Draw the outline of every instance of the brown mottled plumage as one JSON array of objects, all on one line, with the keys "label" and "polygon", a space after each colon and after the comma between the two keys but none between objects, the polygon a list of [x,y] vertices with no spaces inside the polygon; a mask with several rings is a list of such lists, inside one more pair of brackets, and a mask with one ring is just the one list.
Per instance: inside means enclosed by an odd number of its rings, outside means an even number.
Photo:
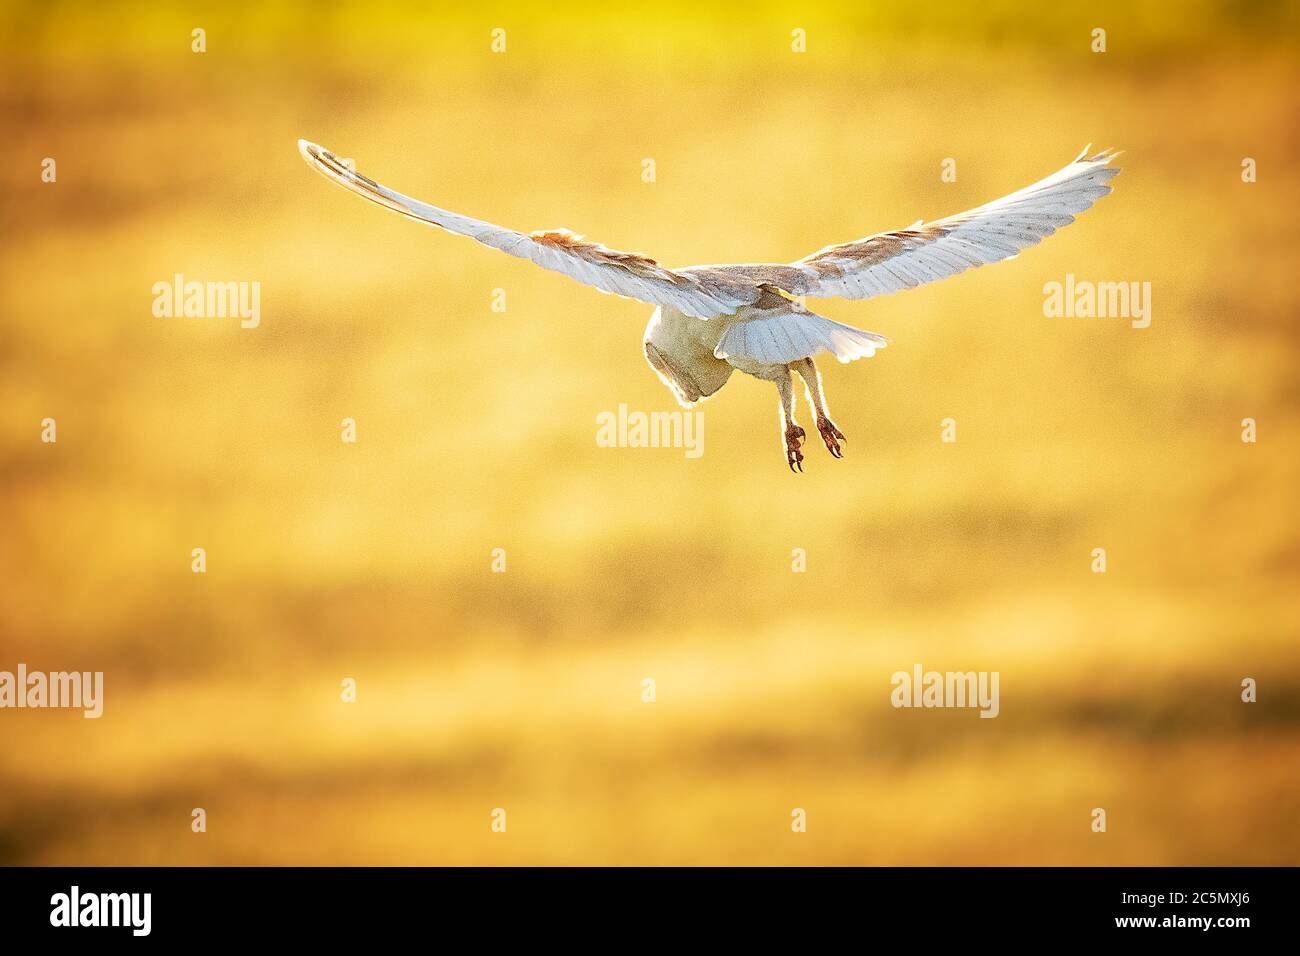
[{"label": "brown mottled plumage", "polygon": [[640,253],[612,250],[600,244],[584,241],[582,236],[563,228],[531,232],[528,237],[544,245],[555,247],[594,264],[615,264],[645,278],[662,279],[677,284],[687,282],[685,278],[662,266],[652,258]]}]

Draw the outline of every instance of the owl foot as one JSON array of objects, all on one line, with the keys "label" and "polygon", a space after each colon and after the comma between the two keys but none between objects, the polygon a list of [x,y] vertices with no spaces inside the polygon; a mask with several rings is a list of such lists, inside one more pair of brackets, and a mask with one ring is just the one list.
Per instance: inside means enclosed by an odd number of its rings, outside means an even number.
[{"label": "owl foot", "polygon": [[828,450],[834,458],[843,458],[843,453],[840,443],[846,441],[845,437],[828,418],[818,418],[817,427]]},{"label": "owl foot", "polygon": [[802,443],[806,436],[806,432],[802,427],[792,424],[785,430],[785,440],[788,466],[792,472],[798,471],[802,472],[802,461],[804,457],[800,450]]}]

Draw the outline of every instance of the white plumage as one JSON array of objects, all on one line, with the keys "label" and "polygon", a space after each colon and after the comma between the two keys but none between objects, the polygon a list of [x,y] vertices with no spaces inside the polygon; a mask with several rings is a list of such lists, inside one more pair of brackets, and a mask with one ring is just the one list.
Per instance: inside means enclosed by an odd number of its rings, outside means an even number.
[{"label": "white plumage", "polygon": [[763,363],[787,364],[825,352],[832,353],[841,363],[872,356],[876,350],[888,345],[888,339],[876,333],[865,331],[795,308],[776,310],[745,321],[727,324],[714,351],[715,358],[724,359],[735,356]]},{"label": "white plumage", "polygon": [[826,351],[844,362],[870,356],[889,343],[885,337],[828,319],[803,309],[792,297],[872,298],[952,276],[972,267],[1008,259],[1053,233],[1110,191],[1108,183],[1120,170],[1108,164],[1118,154],[1107,151],[1088,157],[1086,148],[1072,163],[1030,186],[972,210],[927,223],[827,247],[793,263],[716,265],[669,269],[647,256],[610,249],[562,229],[525,234],[438,208],[396,192],[357,172],[322,147],[299,139],[299,149],[308,163],[331,180],[395,212],[474,239],[488,246],[564,274],[601,291],[657,305],[644,336],[645,354],[653,369],[685,405],[714,395],[735,369],[776,383],[780,394],[784,443],[789,467],[802,470],[804,431],[794,421],[793,371],[804,379],[822,438],[833,455],[841,457],[844,437],[830,420],[813,357]]}]

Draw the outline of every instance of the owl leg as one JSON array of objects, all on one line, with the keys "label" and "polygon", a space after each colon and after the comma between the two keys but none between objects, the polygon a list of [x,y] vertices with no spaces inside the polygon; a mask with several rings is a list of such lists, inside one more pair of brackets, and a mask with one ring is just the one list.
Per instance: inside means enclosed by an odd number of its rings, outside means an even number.
[{"label": "owl leg", "polygon": [[797,469],[801,473],[803,456],[800,449],[806,434],[803,428],[799,427],[794,420],[795,405],[794,388],[789,367],[781,367],[776,373],[774,378],[780,397],[781,420],[786,450],[787,462],[792,472]]},{"label": "owl leg", "polygon": [[839,442],[845,442],[846,438],[829,418],[827,406],[819,372],[811,357],[792,364],[804,381],[809,402],[815,412],[817,428],[829,452],[836,458],[842,458],[844,453]]}]

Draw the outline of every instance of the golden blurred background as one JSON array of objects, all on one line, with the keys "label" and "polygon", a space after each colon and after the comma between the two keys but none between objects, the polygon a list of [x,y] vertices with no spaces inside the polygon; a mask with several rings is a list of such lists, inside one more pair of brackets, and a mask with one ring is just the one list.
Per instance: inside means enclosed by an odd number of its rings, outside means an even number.
[{"label": "golden blurred background", "polygon": [[[0,862],[30,864],[1291,864],[1300,863],[1300,713],[1296,232],[1300,16],[1288,6],[1201,1],[1185,4],[463,4],[6,4],[1,14],[0,669],[105,670],[105,712],[0,711]],[[848,456],[837,463],[813,440],[800,478],[785,469],[772,386],[739,375],[705,407],[705,454],[596,447],[598,413],[677,407],[641,356],[640,335],[651,310],[377,209],[322,181],[296,153],[299,136],[324,144],[391,186],[454,210],[525,230],[561,226],[671,264],[792,260],[828,244],[973,207],[1049,174],[1089,143],[1125,149],[1112,196],[1021,258],[883,300],[822,302],[819,312],[894,339],[870,362],[821,364]],[[913,667],[1001,672],[1001,716],[890,707],[890,674]],[[261,282],[261,322],[152,317],[152,284],[173,277]],[[1043,317],[1043,285],[1065,278],[1151,282],[1153,323]],[[1242,678],[1258,680],[1259,703],[1240,702]],[[1092,808],[1107,809],[1108,832],[1091,832]],[[39,441],[45,417],[57,419],[57,444]],[[1244,417],[1258,420],[1258,443],[1241,442]],[[955,445],[938,440],[946,417],[959,423]],[[807,573],[791,573],[792,549],[807,550]],[[207,573],[191,573],[194,547],[207,549]],[[194,807],[207,810],[207,833],[190,832]],[[1107,574],[1090,570],[1095,547],[1108,550]],[[506,549],[507,573],[491,573],[492,549]],[[807,811],[807,833],[791,832],[791,809]],[[41,182],[43,158],[57,159],[57,182]]]}]

